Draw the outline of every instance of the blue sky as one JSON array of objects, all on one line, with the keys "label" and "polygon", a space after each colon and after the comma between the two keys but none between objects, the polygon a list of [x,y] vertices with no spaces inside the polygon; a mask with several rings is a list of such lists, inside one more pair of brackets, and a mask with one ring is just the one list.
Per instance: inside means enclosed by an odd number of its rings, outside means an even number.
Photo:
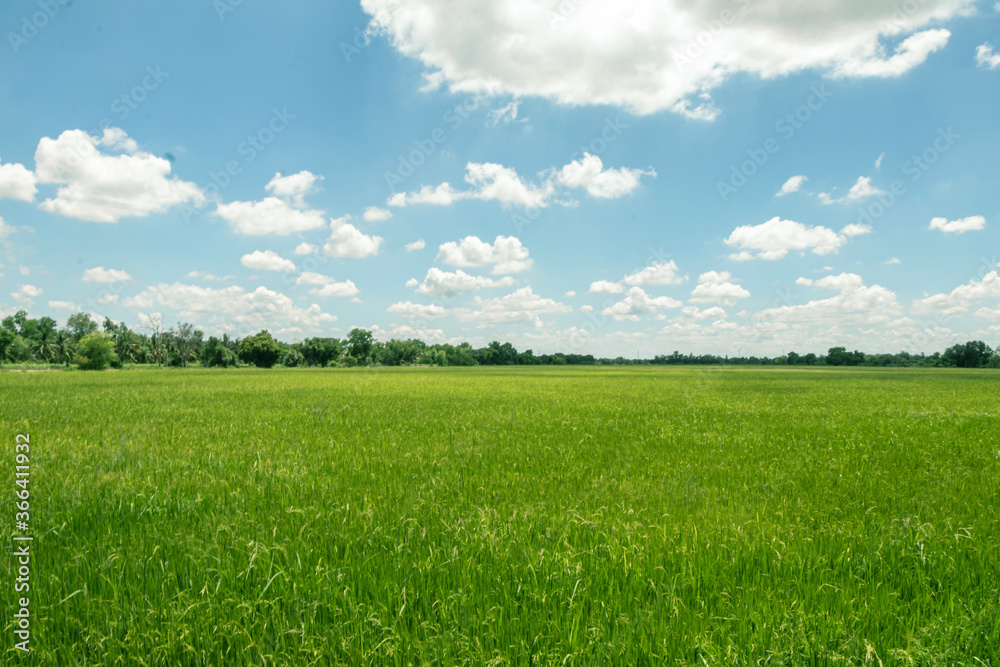
[{"label": "blue sky", "polygon": [[136,327],[190,321],[209,334],[247,335],[265,327],[287,341],[371,327],[381,339],[419,337],[429,342],[509,340],[522,349],[650,356],[676,350],[724,354],[822,352],[834,344],[874,351],[933,351],[974,337],[1000,345],[1000,296],[995,111],[1000,93],[1000,4],[959,0],[812,3],[718,0],[704,3],[510,0],[458,8],[442,0],[364,0],[360,3],[111,2],[13,1],[0,8],[0,315],[23,309],[62,320],[80,310]]}]

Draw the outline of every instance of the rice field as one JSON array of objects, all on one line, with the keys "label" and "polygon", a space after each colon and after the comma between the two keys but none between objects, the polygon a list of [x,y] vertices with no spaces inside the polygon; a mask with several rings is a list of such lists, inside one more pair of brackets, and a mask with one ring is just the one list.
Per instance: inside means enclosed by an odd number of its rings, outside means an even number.
[{"label": "rice field", "polygon": [[[32,663],[40,665],[857,665],[1000,665],[1000,372],[959,370],[614,368],[536,368],[0,373],[4,494],[14,490],[14,435],[31,435]],[[15,561],[8,552],[0,565],[5,574],[2,664],[28,663],[14,648]],[[10,546],[15,508],[2,521]]]}]

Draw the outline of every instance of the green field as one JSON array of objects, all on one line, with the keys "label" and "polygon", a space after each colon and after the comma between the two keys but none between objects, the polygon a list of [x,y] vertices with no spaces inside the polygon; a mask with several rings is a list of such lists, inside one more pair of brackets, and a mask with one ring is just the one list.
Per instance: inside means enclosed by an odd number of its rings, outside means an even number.
[{"label": "green field", "polygon": [[[0,373],[4,494],[14,494],[14,434],[31,435],[32,663],[40,665],[404,665],[431,664],[507,665],[1000,665],[1000,374],[994,371],[830,369],[714,369],[688,368],[554,368]],[[14,563],[6,555],[3,664],[26,661],[13,649]],[[13,531],[14,503],[6,503],[5,535]]]}]

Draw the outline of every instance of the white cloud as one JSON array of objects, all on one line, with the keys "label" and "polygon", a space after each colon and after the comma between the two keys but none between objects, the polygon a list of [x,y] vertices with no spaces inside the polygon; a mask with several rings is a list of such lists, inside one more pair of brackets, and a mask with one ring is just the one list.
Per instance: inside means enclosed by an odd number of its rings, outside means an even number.
[{"label": "white cloud", "polygon": [[516,237],[497,236],[493,244],[483,241],[475,236],[468,236],[458,242],[448,242],[439,246],[439,258],[448,265],[458,267],[476,267],[494,264],[492,271],[494,275],[521,272],[531,267],[534,261],[529,258],[529,252]]},{"label": "white cloud", "polygon": [[845,324],[860,326],[886,325],[902,312],[895,293],[879,285],[865,286],[860,276],[845,273],[837,276],[828,276],[819,280],[801,279],[796,283],[835,290],[840,293],[830,298],[812,301],[799,305],[785,305],[766,309],[756,314],[759,319],[788,323],[813,324],[829,327]]},{"label": "white cloud", "polygon": [[580,307],[580,311],[585,313],[589,313],[594,311],[595,310],[593,306],[589,305],[585,305]]},{"label": "white cloud", "polygon": [[478,309],[459,308],[452,311],[459,321],[477,323],[480,329],[498,325],[509,325],[526,324],[539,328],[543,325],[540,315],[550,313],[567,313],[573,311],[570,306],[534,294],[531,288],[526,286],[503,297],[484,299],[476,297],[474,302]]},{"label": "white cloud", "polygon": [[15,292],[11,292],[11,296],[15,301],[29,305],[33,304],[33,299],[39,296],[43,293],[43,289],[37,287],[29,284],[19,284],[18,288]]},{"label": "white cloud", "polygon": [[939,311],[948,316],[964,314],[970,307],[972,302],[981,299],[1000,298],[1000,276],[997,271],[991,271],[984,276],[981,281],[973,280],[952,290],[949,294],[937,294],[914,301],[913,308],[913,313],[930,313]]},{"label": "white cloud", "polygon": [[419,239],[411,243],[405,244],[405,249],[407,252],[418,251],[422,250],[426,247],[426,243],[423,239]]},{"label": "white cloud", "polygon": [[571,298],[576,296],[577,295],[576,291],[572,290],[570,290],[564,293],[564,298]]},{"label": "white cloud", "polygon": [[751,296],[750,292],[741,286],[734,283],[730,272],[722,272],[710,271],[699,275],[698,284],[692,292],[689,301],[693,303],[720,303],[724,305],[733,305],[739,300]]},{"label": "white cloud", "polygon": [[596,294],[619,294],[625,292],[625,286],[621,283],[604,280],[599,280],[591,283],[589,291]]},{"label": "white cloud", "polygon": [[972,216],[952,221],[950,221],[943,217],[936,217],[932,219],[928,228],[931,230],[939,230],[945,233],[956,233],[960,234],[969,231],[976,231],[984,229],[986,225],[986,221],[984,216]]},{"label": "white cloud", "polygon": [[359,290],[355,284],[349,280],[341,282],[331,277],[321,274],[309,271],[305,271],[297,277],[295,283],[298,285],[306,285],[319,286],[318,288],[309,290],[311,294],[327,297],[352,297],[358,294]]},{"label": "white cloud", "polygon": [[[372,30],[387,34],[392,45],[403,54],[419,61],[426,69],[428,87],[446,84],[453,92],[542,97],[567,105],[616,105],[641,115],[668,110],[700,118],[713,118],[718,113],[710,97],[711,91],[732,77],[743,75],[771,79],[809,70],[841,77],[894,77],[915,67],[948,41],[948,30],[920,30],[971,10],[972,0],[925,0],[904,14],[893,0],[836,5],[779,0],[765,4],[725,1],[696,3],[665,0],[614,0],[562,3],[540,0],[499,0],[487,5],[436,0],[362,0],[362,8],[372,16]],[[886,41],[899,42],[891,55],[887,52]]]},{"label": "white cloud", "polygon": [[712,307],[702,310],[695,306],[687,306],[682,309],[681,314],[682,317],[695,320],[716,320],[725,319],[727,315],[724,309],[718,306]]},{"label": "white cloud", "polygon": [[242,256],[241,261],[242,265],[253,270],[294,272],[296,269],[294,262],[284,258],[273,251],[269,250],[263,251],[258,250]]},{"label": "white cloud", "polygon": [[280,172],[276,172],[274,177],[265,187],[266,191],[270,192],[275,196],[286,200],[297,208],[305,208],[304,196],[317,190],[317,184],[324,177],[315,175],[306,170],[284,177]]},{"label": "white cloud", "polygon": [[903,261],[896,257],[893,257],[886,261],[882,263],[888,265],[894,265],[899,264],[903,263],[901,262]]},{"label": "white cloud", "polygon": [[314,254],[319,250],[318,246],[306,242],[302,242],[293,250],[294,254],[298,256]]},{"label": "white cloud", "polygon": [[598,157],[585,152],[583,157],[564,166],[556,174],[556,181],[568,188],[585,188],[590,196],[601,199],[616,199],[632,193],[639,185],[642,176],[656,177],[656,172],[651,168],[647,170],[625,168],[611,169],[604,169],[602,160]]},{"label": "white cloud", "polygon": [[632,287],[627,292],[623,300],[603,310],[603,314],[609,316],[618,321],[625,320],[638,321],[641,315],[653,314],[659,309],[669,309],[683,307],[682,302],[669,297],[650,297],[641,287]]},{"label": "white cloud", "polygon": [[64,301],[56,301],[50,300],[48,302],[48,306],[55,309],[72,311],[73,312],[77,312],[81,311],[80,306],[72,302]]},{"label": "white cloud", "polygon": [[871,178],[862,176],[858,178],[857,182],[853,185],[845,196],[837,198],[828,193],[820,193],[818,196],[822,203],[827,205],[839,203],[845,204],[868,198],[873,196],[885,194],[884,190],[872,185]]},{"label": "white cloud", "polygon": [[237,201],[218,205],[215,214],[228,222],[236,233],[248,235],[265,235],[269,234],[286,235],[316,229],[324,225],[324,212],[319,210],[302,210],[295,208],[287,201],[274,197],[268,197],[263,200],[254,202]]},{"label": "white cloud", "polygon": [[687,281],[687,276],[679,276],[678,267],[674,261],[660,261],[654,260],[649,266],[623,277],[623,283],[630,285],[676,285]]},{"label": "white cloud", "polygon": [[876,170],[879,170],[881,167],[881,165],[885,156],[884,152],[879,155],[874,165]]},{"label": "white cloud", "polygon": [[929,55],[945,47],[951,35],[950,31],[943,29],[934,29],[915,33],[904,40],[896,47],[894,55],[884,59],[884,50],[878,44],[876,57],[863,60],[849,60],[839,65],[834,71],[834,76],[853,77],[870,77],[887,78],[900,76],[924,62]]},{"label": "white cloud", "polygon": [[0,199],[9,199],[32,202],[37,191],[35,174],[22,165],[15,163],[4,164],[0,161]]},{"label": "white cloud", "polygon": [[851,237],[864,235],[872,233],[874,231],[871,226],[858,223],[852,223],[847,225],[840,230],[840,234],[847,237]]},{"label": "white cloud", "polygon": [[[768,260],[783,259],[790,250],[808,250],[818,255],[825,255],[838,252],[839,248],[846,242],[846,237],[838,234],[831,229],[821,226],[809,227],[801,223],[776,217],[759,225],[747,225],[736,228],[724,243],[744,250],[738,253],[730,255],[730,259],[741,261],[754,258]],[[752,254],[751,250],[757,251],[756,255]]]},{"label": "white cloud", "polygon": [[303,171],[286,177],[278,172],[266,186],[265,190],[274,194],[259,201],[236,201],[226,204],[219,203],[214,214],[227,221],[236,233],[248,235],[265,235],[270,234],[285,235],[312,230],[323,226],[325,222],[324,211],[306,208],[304,197],[315,190],[315,183],[323,178],[307,171]]},{"label": "white cloud", "polygon": [[231,280],[235,277],[232,275],[228,275],[221,277],[206,271],[193,270],[184,275],[184,277],[190,279],[200,279],[208,281],[220,281]]},{"label": "white cloud", "polygon": [[362,216],[365,221],[372,222],[384,221],[394,217],[390,210],[372,206],[366,208]]},{"label": "white cloud", "polygon": [[132,280],[131,274],[123,270],[113,269],[106,269],[103,267],[95,267],[84,271],[82,279],[84,282],[95,283],[127,282]]},{"label": "white cloud", "polygon": [[336,317],[322,312],[319,305],[313,304],[306,308],[296,307],[290,297],[262,286],[250,293],[239,286],[231,286],[217,289],[178,283],[170,285],[160,283],[148,287],[136,296],[124,299],[122,304],[127,307],[147,310],[158,306],[178,311],[182,318],[206,318],[219,328],[246,333],[266,328],[274,331],[283,326],[317,330],[324,324],[336,321]]},{"label": "white cloud", "polygon": [[[613,199],[630,194],[640,183],[642,176],[656,177],[656,171],[625,168],[604,168],[603,163],[598,157],[585,153],[582,159],[570,163],[559,169],[551,169],[540,172],[538,184],[528,183],[518,175],[515,169],[498,164],[468,162],[464,181],[472,187],[466,190],[456,190],[447,181],[435,186],[424,185],[417,192],[393,194],[387,201],[389,206],[399,207],[417,204],[448,206],[459,200],[470,199],[499,202],[504,206],[516,205],[528,208],[541,208],[549,206],[558,191],[557,183],[569,189],[583,188],[594,198]],[[567,205],[573,202],[559,202]]]},{"label": "white cloud", "polygon": [[331,281],[319,287],[309,290],[309,293],[322,297],[355,297],[360,291],[354,282],[350,280],[342,281]]},{"label": "white cloud", "polygon": [[783,196],[797,192],[801,189],[802,185],[809,180],[807,176],[803,175],[796,175],[789,178],[782,186],[775,196]]},{"label": "white cloud", "polygon": [[398,314],[403,317],[409,319],[426,319],[445,317],[449,311],[440,305],[434,304],[418,304],[407,301],[392,304],[387,308],[387,312]]},{"label": "white cloud", "polygon": [[119,302],[119,295],[115,294],[105,294],[97,298],[97,302],[103,305],[113,304]]},{"label": "white cloud", "polygon": [[138,149],[137,143],[118,128],[108,128],[101,137],[91,136],[81,130],[67,130],[54,139],[43,137],[39,142],[35,155],[37,183],[60,185],[55,197],[41,201],[40,208],[51,213],[95,222],[114,223],[125,217],[142,217],[165,211],[175,205],[191,203],[202,205],[206,197],[195,184],[169,177],[171,166],[169,161]]},{"label": "white cloud", "polygon": [[332,220],[330,225],[331,235],[324,245],[324,252],[331,257],[362,258],[372,255],[378,254],[383,238],[378,236],[365,234],[348,222],[351,216],[345,216]]},{"label": "white cloud", "polygon": [[979,67],[992,70],[1000,68],[1000,54],[994,52],[993,47],[990,43],[985,43],[978,46],[976,52],[976,60]]},{"label": "white cloud", "polygon": [[423,295],[434,298],[450,298],[466,292],[488,288],[513,286],[517,283],[510,275],[497,280],[482,276],[472,276],[460,270],[453,272],[445,272],[433,266],[427,273],[422,283],[418,283],[414,278],[407,282],[407,287],[416,287],[416,291]]},{"label": "white cloud", "polygon": [[486,127],[494,127],[501,124],[506,125],[516,121],[519,111],[519,107],[520,101],[514,100],[499,108],[490,111],[487,116]]}]

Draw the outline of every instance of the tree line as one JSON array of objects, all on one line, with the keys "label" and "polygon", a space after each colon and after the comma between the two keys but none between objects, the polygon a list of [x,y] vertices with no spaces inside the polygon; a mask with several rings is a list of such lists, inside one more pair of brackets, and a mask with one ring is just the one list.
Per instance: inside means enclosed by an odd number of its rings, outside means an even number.
[{"label": "tree line", "polygon": [[275,366],[304,367],[401,366],[587,365],[767,365],[1000,368],[1000,353],[981,341],[969,341],[929,355],[904,352],[893,354],[869,354],[840,347],[830,348],[826,355],[789,353],[778,357],[696,355],[677,352],[648,359],[596,358],[591,354],[535,354],[532,350],[518,351],[511,343],[494,341],[479,349],[466,342],[459,344],[428,344],[418,339],[377,341],[371,331],[355,328],[345,338],[315,337],[291,344],[277,340],[266,330],[244,338],[206,336],[189,323],[180,323],[166,331],[160,321],[152,321],[145,331],[134,331],[105,317],[102,327],[84,312],[71,315],[62,329],[52,317],[31,318],[22,310],[0,321],[0,363],[36,363],[71,366],[93,371],[130,365],[233,367],[244,365],[270,369]]}]

